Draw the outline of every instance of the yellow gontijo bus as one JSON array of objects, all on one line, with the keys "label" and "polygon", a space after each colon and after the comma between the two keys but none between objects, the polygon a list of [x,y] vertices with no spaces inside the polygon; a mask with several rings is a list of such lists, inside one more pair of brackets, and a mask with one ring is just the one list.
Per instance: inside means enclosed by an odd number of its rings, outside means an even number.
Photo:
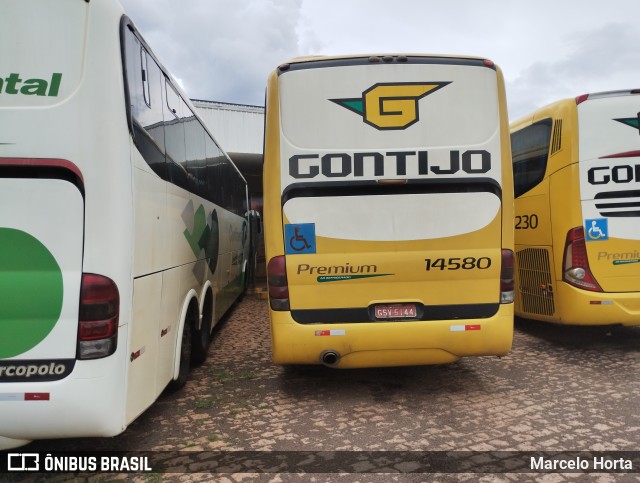
[{"label": "yellow gontijo bus", "polygon": [[640,325],[640,139],[639,132],[640,90],[583,95],[574,99],[565,99],[542,108],[512,124],[511,133],[515,194],[516,286],[516,316],[565,324],[587,325],[612,324]]},{"label": "yellow gontijo bus", "polygon": [[513,192],[508,124],[502,73],[492,62],[484,59],[417,55],[358,56],[298,58],[278,67],[269,77],[266,108],[264,178],[264,215],[273,356],[275,364],[322,364],[341,368],[446,363],[463,356],[504,355],[510,350],[513,332]]}]

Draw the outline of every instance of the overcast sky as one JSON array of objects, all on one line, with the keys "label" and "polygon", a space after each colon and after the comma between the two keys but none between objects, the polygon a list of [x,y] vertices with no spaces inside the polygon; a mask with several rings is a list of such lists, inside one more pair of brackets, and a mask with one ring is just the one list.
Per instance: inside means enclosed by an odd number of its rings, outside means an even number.
[{"label": "overcast sky", "polygon": [[293,57],[312,54],[393,53],[423,53],[471,55],[489,58],[501,67],[505,76],[510,119],[514,120],[532,110],[557,99],[606,90],[640,88],[640,0],[626,0],[314,0],[119,0],[163,64],[171,71],[191,98],[263,106],[266,80],[271,69]]}]

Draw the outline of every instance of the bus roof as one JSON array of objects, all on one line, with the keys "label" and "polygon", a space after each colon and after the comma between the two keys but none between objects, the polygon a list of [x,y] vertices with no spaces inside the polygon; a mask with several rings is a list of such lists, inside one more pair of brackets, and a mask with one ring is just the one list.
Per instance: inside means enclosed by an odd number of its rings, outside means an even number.
[{"label": "bus roof", "polygon": [[292,64],[297,64],[311,62],[334,61],[338,60],[359,59],[369,59],[371,63],[384,62],[391,62],[395,60],[399,62],[403,62],[412,57],[424,58],[447,59],[466,60],[484,62],[488,66],[493,66],[494,62],[482,56],[452,55],[421,53],[367,53],[329,56],[322,55],[302,56],[293,58],[283,63],[280,67]]},{"label": "bus roof", "polygon": [[543,117],[547,117],[546,113],[557,109],[564,105],[576,106],[588,100],[592,100],[617,97],[640,94],[640,89],[628,89],[624,90],[614,90],[583,94],[572,98],[564,98],[550,103],[540,107],[532,111],[510,123],[510,131],[516,131],[533,123],[539,120]]}]

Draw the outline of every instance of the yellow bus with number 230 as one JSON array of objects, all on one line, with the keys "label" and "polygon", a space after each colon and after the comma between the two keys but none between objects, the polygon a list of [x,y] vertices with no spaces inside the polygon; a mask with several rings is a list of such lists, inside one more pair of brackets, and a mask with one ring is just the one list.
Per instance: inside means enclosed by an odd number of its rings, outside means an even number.
[{"label": "yellow bus with number 230", "polygon": [[552,103],[513,123],[511,127],[515,196],[516,285],[516,315],[532,319],[575,325],[640,325],[640,94],[640,89],[589,94]]}]

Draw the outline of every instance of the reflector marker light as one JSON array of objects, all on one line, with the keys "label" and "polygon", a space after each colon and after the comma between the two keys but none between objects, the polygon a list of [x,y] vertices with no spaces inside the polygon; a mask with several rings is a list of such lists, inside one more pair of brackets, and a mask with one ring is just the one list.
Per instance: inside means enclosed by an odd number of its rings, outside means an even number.
[{"label": "reflector marker light", "polygon": [[37,393],[31,392],[29,393],[0,393],[0,401],[46,401],[50,400],[50,393]]},{"label": "reflector marker light", "polygon": [[576,105],[578,105],[585,101],[589,98],[589,94],[582,94],[584,95],[577,96],[575,99]]},{"label": "reflector marker light", "polygon": [[465,325],[454,325],[450,326],[450,331],[455,332],[470,331],[474,331],[481,330],[481,325],[479,324],[469,324]]},{"label": "reflector marker light", "polygon": [[144,346],[137,351],[130,354],[130,361],[132,362],[138,358],[145,353],[145,346]]},{"label": "reflector marker light", "polygon": [[342,329],[335,329],[331,330],[316,330],[315,332],[315,336],[342,336],[346,335],[346,330]]}]

